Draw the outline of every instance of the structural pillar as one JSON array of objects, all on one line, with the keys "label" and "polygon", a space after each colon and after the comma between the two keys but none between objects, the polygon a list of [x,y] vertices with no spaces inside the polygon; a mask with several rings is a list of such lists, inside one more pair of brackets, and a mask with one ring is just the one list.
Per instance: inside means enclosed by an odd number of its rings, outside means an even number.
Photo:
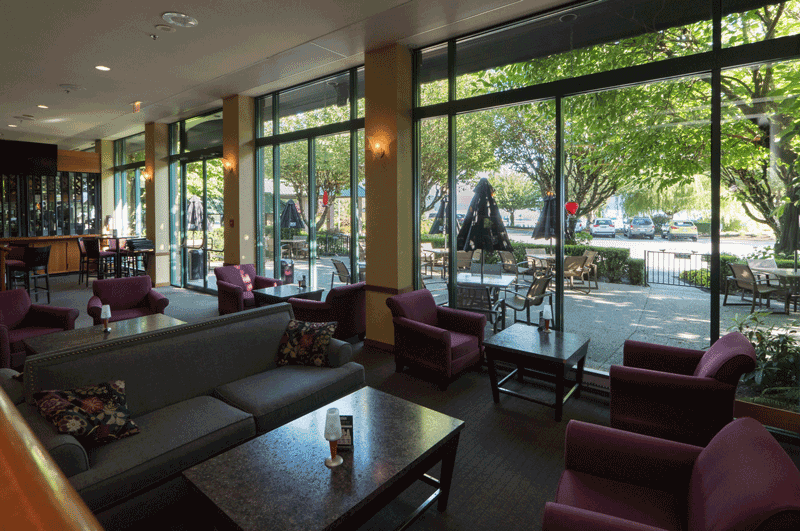
[{"label": "structural pillar", "polygon": [[223,100],[223,155],[224,177],[224,262],[232,264],[256,263],[255,246],[256,220],[255,151],[254,141],[255,123],[255,107],[253,98],[239,95],[234,95]]},{"label": "structural pillar", "polygon": [[170,208],[169,193],[169,145],[168,124],[150,122],[145,124],[145,186],[146,216],[145,229],[147,238],[153,241],[155,249],[155,255],[151,257],[148,272],[155,286],[165,286],[170,284],[169,221]]},{"label": "structural pillar", "polygon": [[389,296],[411,290],[413,286],[413,234],[412,143],[412,51],[401,45],[395,44],[365,53],[365,175],[367,195],[366,199],[367,325],[367,343],[380,348],[391,348],[394,344],[393,324],[390,312],[385,302]]},{"label": "structural pillar", "polygon": [[113,221],[113,228],[117,228],[118,218],[118,205],[115,204],[114,197],[115,184],[114,181],[114,172],[113,168],[115,165],[113,144],[113,140],[103,140],[99,139],[95,141],[95,152],[99,154],[100,160],[101,196],[101,231],[105,232],[105,217],[111,214]]}]

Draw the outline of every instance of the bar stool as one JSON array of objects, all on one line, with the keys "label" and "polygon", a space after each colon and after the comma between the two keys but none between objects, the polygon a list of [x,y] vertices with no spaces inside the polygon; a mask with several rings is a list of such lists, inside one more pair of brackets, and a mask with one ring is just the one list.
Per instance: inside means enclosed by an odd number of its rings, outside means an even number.
[{"label": "bar stool", "polygon": [[6,265],[6,270],[2,273],[6,275],[6,283],[7,289],[12,289],[12,285],[13,281],[11,273],[12,268],[18,270],[24,268],[24,253],[27,246],[14,245],[12,244],[7,254],[5,263]]},{"label": "bar stool", "polygon": [[101,252],[99,242],[96,238],[80,238],[78,242],[82,241],[86,251],[86,259],[84,267],[84,271],[86,276],[86,284],[88,287],[89,277],[93,271],[97,279],[101,279],[108,275],[114,276],[116,252],[102,251]]},{"label": "bar stool", "polygon": [[[47,292],[47,302],[50,303],[49,269],[48,268],[51,246],[31,247],[25,248],[22,266],[15,264],[8,268],[10,278],[12,283],[15,284],[17,280],[22,280],[28,293],[31,298],[38,302],[38,295],[41,290]],[[44,286],[39,286],[38,281],[43,278],[45,282]]]}]

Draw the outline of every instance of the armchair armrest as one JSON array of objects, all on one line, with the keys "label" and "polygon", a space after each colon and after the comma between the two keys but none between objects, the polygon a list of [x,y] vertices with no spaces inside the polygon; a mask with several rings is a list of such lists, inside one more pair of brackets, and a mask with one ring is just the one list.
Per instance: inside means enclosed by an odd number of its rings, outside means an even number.
[{"label": "armchair armrest", "polygon": [[579,508],[552,502],[546,502],[542,526],[542,531],[584,531],[590,529],[594,531],[663,531],[665,530],[636,522]]},{"label": "armchair armrest", "polygon": [[280,280],[256,275],[253,280],[253,284],[255,289],[260,289],[282,285],[284,281]]},{"label": "armchair armrest", "polygon": [[223,281],[217,279],[218,301],[218,306],[220,315],[242,311],[244,310],[243,289],[242,287]]},{"label": "armchair armrest", "polygon": [[417,336],[414,341],[433,343],[431,342],[439,343],[438,349],[445,348],[449,351],[451,347],[451,337],[449,331],[444,329],[429,325],[403,317],[394,317],[393,320],[397,333],[399,328],[404,333],[411,336]]},{"label": "armchair armrest", "polygon": [[598,425],[571,420],[566,428],[565,443],[565,469],[623,482],[661,490],[685,491],[688,487],[694,462],[704,448],[683,443],[648,436]]},{"label": "armchair armrest", "polygon": [[623,365],[627,367],[634,367],[686,375],[692,375],[705,351],[682,348],[630,340],[625,340],[623,348]]},{"label": "armchair armrest", "polygon": [[291,304],[296,319],[304,321],[317,322],[327,322],[336,320],[333,315],[333,309],[331,305],[326,302],[297,298],[291,298],[287,301]]},{"label": "armchair armrest", "polygon": [[437,306],[437,315],[438,321],[442,328],[478,337],[480,345],[483,346],[484,336],[484,332],[487,320],[485,315],[467,311],[441,306]]},{"label": "armchair armrest", "polygon": [[169,305],[169,300],[166,296],[159,292],[154,290],[149,290],[146,300],[148,308],[154,313],[159,313],[163,314],[165,309]]},{"label": "armchair armrest", "polygon": [[87,314],[93,318],[94,322],[99,322],[100,318],[102,303],[101,299],[97,296],[93,295],[89,300],[87,306]]},{"label": "armchair armrest", "polygon": [[31,323],[35,322],[40,325],[48,325],[53,328],[63,328],[63,330],[74,330],[75,322],[79,314],[79,310],[71,308],[47,306],[47,305],[32,304],[25,319]]}]

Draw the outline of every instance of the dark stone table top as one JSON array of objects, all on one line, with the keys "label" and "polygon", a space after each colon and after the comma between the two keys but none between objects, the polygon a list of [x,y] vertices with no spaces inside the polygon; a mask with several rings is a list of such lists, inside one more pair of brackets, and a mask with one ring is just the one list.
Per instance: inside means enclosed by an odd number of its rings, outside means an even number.
[{"label": "dark stone table top", "polygon": [[322,294],[325,290],[322,288],[316,289],[304,288],[300,288],[295,284],[283,284],[283,285],[266,288],[256,289],[253,290],[254,297],[261,298],[273,303],[280,302],[284,302],[293,297],[315,300],[320,300]]},{"label": "dark stone table top", "polygon": [[[386,490],[403,474],[439,449],[464,427],[462,421],[371,388],[365,387],[328,405],[187,470],[183,474],[234,523],[243,530],[322,530],[336,527]],[[338,407],[341,415],[353,415],[354,450],[341,452],[343,464],[331,470],[325,466],[324,459],[330,456],[329,442],[322,437],[328,407]]]},{"label": "dark stone table top", "polygon": [[24,340],[30,354],[39,354],[56,350],[86,346],[120,339],[125,337],[154,331],[175,326],[187,324],[183,321],[163,314],[153,314],[109,323],[110,333],[105,333],[103,324],[59,332],[29,338]]},{"label": "dark stone table top", "polygon": [[516,323],[483,341],[488,351],[497,350],[549,361],[562,361],[566,364],[573,364],[579,356],[582,351],[584,355],[590,339],[577,334],[552,330],[549,332],[539,331],[537,327],[520,323]]}]

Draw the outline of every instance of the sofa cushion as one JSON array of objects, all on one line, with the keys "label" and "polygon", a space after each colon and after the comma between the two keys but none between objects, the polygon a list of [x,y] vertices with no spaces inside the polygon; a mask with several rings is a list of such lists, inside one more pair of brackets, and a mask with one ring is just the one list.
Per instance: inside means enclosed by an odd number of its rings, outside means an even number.
[{"label": "sofa cushion", "polygon": [[132,420],[126,405],[124,381],[118,380],[66,391],[52,390],[38,392],[33,395],[41,415],[54,425],[59,433],[72,435],[84,444],[104,444],[139,433],[139,428]]},{"label": "sofa cushion", "polygon": [[327,357],[328,346],[337,326],[337,322],[321,323],[299,321],[292,318],[288,324],[280,345],[277,358],[277,366],[283,366],[288,364],[307,365],[321,367],[331,365]]},{"label": "sofa cushion", "polygon": [[455,360],[467,355],[478,352],[480,348],[477,336],[450,331],[451,339],[451,351],[452,359]]},{"label": "sofa cushion", "polygon": [[362,387],[364,383],[364,370],[361,365],[351,362],[336,368],[325,368],[291,365],[260,373],[216,388],[215,395],[232,405],[254,415],[258,433],[263,433],[275,428]]},{"label": "sofa cushion", "polygon": [[673,493],[595,476],[566,469],[561,476],[555,502],[562,504],[620,518],[661,529],[678,531],[683,529],[681,518],[682,513],[680,509],[685,503],[685,499],[677,499]]},{"label": "sofa cushion", "polygon": [[90,508],[94,511],[151,486],[156,482],[174,475],[227,449],[252,438],[255,434],[255,426],[251,415],[209,396],[199,396],[152,412],[136,418],[142,432],[137,436],[123,439],[115,443],[87,449],[91,465],[89,470],[70,477],[70,481]]}]

